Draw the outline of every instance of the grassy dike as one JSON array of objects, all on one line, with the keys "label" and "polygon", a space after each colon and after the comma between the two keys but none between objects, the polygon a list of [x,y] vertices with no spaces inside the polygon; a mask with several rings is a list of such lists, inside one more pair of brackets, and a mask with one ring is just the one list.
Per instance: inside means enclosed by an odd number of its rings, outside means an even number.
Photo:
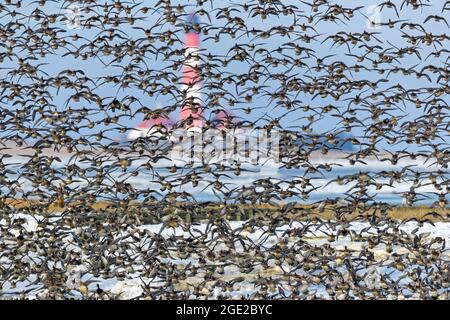
[{"label": "grassy dike", "polygon": [[437,208],[426,206],[369,206],[364,210],[359,209],[353,210],[342,206],[336,207],[329,205],[320,209],[315,205],[300,204],[285,206],[281,205],[257,204],[236,204],[206,203],[179,202],[175,203],[161,202],[141,202],[135,201],[131,202],[119,201],[115,202],[97,201],[92,203],[77,201],[66,203],[45,203],[31,200],[15,199],[2,200],[3,212],[7,212],[8,209],[26,213],[56,213],[68,210],[77,211],[90,211],[96,215],[122,214],[133,215],[151,218],[155,215],[162,219],[165,215],[176,215],[183,219],[189,220],[195,217],[199,219],[207,219],[220,214],[230,220],[245,220],[255,218],[286,218],[296,220],[305,220],[315,218],[334,220],[337,212],[347,220],[376,216],[386,216],[392,219],[404,220],[411,219],[435,221],[450,221],[450,208]]}]

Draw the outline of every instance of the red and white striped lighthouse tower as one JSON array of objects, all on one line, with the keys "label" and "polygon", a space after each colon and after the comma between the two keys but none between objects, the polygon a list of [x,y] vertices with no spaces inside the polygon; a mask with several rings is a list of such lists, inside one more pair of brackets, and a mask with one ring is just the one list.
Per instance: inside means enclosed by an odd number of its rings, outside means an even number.
[{"label": "red and white striped lighthouse tower", "polygon": [[[203,114],[201,99],[201,79],[197,69],[199,62],[198,58],[200,43],[200,36],[198,32],[194,30],[193,25],[198,23],[198,17],[192,12],[187,21],[188,31],[185,35],[184,48],[185,46],[184,61],[182,71],[183,73],[181,90],[183,93],[183,105],[180,114],[183,125],[189,133],[201,132],[203,123],[202,113]],[[157,117],[159,118],[142,121],[137,128],[129,132],[127,136],[127,140],[134,140],[140,137],[146,137],[158,132],[162,126],[168,128],[173,125],[172,120],[162,117]]]},{"label": "red and white striped lighthouse tower", "polygon": [[184,55],[185,59],[183,65],[182,91],[185,95],[184,104],[181,110],[181,120],[183,121],[190,132],[201,132],[203,121],[202,117],[201,88],[201,78],[198,72],[199,58],[198,58],[200,42],[200,36],[198,32],[194,30],[193,25],[198,23],[197,16],[193,13],[191,13],[188,20],[188,31],[185,35],[185,51]]}]

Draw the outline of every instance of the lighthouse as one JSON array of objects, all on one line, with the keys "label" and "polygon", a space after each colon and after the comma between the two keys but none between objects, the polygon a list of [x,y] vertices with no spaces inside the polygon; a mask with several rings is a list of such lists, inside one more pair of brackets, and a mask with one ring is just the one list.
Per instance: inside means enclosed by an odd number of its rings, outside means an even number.
[{"label": "lighthouse", "polygon": [[187,31],[185,35],[184,46],[184,61],[182,69],[183,74],[181,91],[183,96],[183,104],[180,115],[184,127],[187,128],[188,133],[200,133],[202,129],[203,123],[202,113],[203,114],[201,98],[201,78],[199,74],[199,55],[200,37],[199,32],[195,30],[195,26],[198,25],[198,18],[193,12],[189,16],[187,23]]}]

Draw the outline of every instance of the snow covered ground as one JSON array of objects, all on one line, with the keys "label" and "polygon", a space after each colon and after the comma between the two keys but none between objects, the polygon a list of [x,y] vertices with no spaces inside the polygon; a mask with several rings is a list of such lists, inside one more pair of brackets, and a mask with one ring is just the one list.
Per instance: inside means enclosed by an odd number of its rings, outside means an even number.
[{"label": "snow covered ground", "polygon": [[[94,293],[98,286],[116,298],[123,299],[143,298],[145,286],[151,286],[155,291],[160,285],[164,291],[165,282],[157,274],[152,277],[144,276],[144,269],[151,266],[146,265],[146,252],[151,251],[150,244],[158,233],[167,242],[178,243],[205,234],[204,243],[210,249],[216,252],[230,249],[228,245],[219,239],[211,226],[204,222],[185,229],[180,226],[175,228],[162,228],[162,224],[143,225],[126,229],[116,234],[115,239],[118,246],[123,246],[132,260],[132,266],[118,268],[125,276],[122,280],[117,277],[93,276],[92,265],[97,260],[117,257],[113,250],[107,249],[108,253],[100,256],[89,256],[77,243],[76,237],[87,227],[77,227],[66,231],[62,239],[54,239],[67,250],[77,252],[82,256],[79,265],[72,264],[67,267],[55,264],[53,267],[66,273],[67,279],[68,297],[82,298],[83,291]],[[327,224],[312,228],[304,228],[308,222],[294,222],[290,225],[282,225],[273,232],[267,232],[267,227],[262,226],[249,231],[245,228],[249,221],[238,222],[232,221],[226,223],[229,230],[239,235],[244,242],[241,246],[237,240],[234,250],[237,257],[253,252],[250,248],[255,244],[268,251],[283,242],[292,249],[301,242],[304,248],[322,248],[330,247],[329,252],[334,252],[338,258],[341,252],[352,251],[352,257],[356,259],[361,252],[366,249],[373,253],[377,265],[358,272],[363,275],[366,286],[376,287],[381,276],[388,275],[394,280],[402,280],[403,273],[391,267],[394,255],[407,257],[416,254],[404,245],[392,244],[392,251],[387,251],[388,242],[369,247],[366,240],[372,236],[377,236],[382,228],[372,226],[367,222],[352,222],[347,226],[350,234],[334,237],[345,227],[338,224],[331,227]],[[234,297],[249,297],[256,291],[258,279],[265,278],[275,279],[284,275],[292,269],[288,264],[278,264],[274,258],[268,260],[265,266],[257,263],[248,271],[244,271],[236,264],[216,264],[224,266],[221,274],[214,275],[216,280],[227,281],[237,280],[229,294]],[[416,222],[411,221],[400,226],[400,232],[412,242],[414,237],[420,237],[422,242],[441,237],[444,242],[438,242],[435,247],[443,250],[442,261],[445,265],[450,263],[450,222],[437,222],[433,225],[427,224],[419,227]],[[13,287],[8,280],[4,282],[0,291],[2,298],[18,298],[21,293],[30,298],[48,298],[48,292],[43,283],[45,276],[35,273],[24,279],[20,279]],[[211,298],[219,298],[223,291],[214,285],[215,281],[205,279],[206,273],[199,267],[197,273],[188,275],[184,280],[176,283],[170,290],[181,292],[196,288],[205,296]],[[182,256],[172,247],[167,255],[158,258],[158,264],[173,265],[178,271],[190,266],[200,264],[201,252],[195,252]],[[40,227],[39,221],[44,217],[15,214],[12,219],[24,219],[23,229],[31,235],[36,234]],[[328,297],[325,287],[310,281],[307,290],[315,292],[316,296]],[[1,240],[5,246],[14,245],[15,239],[19,234],[19,230],[11,229],[9,239],[3,236]],[[24,253],[24,260],[32,264],[42,258],[39,252]],[[4,254],[0,257],[0,265],[4,270],[11,265],[11,258]],[[299,238],[285,232],[294,229],[304,231]],[[314,279],[314,274],[299,270],[308,279]],[[296,256],[300,263],[306,253],[300,250],[301,254]],[[341,268],[344,276],[350,277],[347,271]],[[355,235],[363,236],[358,240],[354,240]],[[6,225],[5,218],[0,223]],[[284,295],[290,296],[285,289]],[[329,242],[331,234],[334,239]],[[442,288],[441,293],[448,289]],[[141,248],[139,254],[136,248]],[[210,265],[215,261],[208,261]],[[101,238],[98,243],[103,243]],[[411,268],[418,266],[407,266]]]}]

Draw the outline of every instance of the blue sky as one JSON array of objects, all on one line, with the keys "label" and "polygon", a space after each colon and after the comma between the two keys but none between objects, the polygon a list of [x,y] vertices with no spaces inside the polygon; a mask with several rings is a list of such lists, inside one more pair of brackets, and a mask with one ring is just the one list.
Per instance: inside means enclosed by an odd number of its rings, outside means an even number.
[{"label": "blue sky", "polygon": [[[307,34],[311,36],[319,33],[318,40],[306,43],[292,35],[290,40],[286,37],[272,36],[267,39],[254,39],[244,35],[234,39],[223,33],[218,44],[211,40],[202,42],[202,56],[208,54],[225,56],[235,44],[244,45],[254,43],[256,47],[272,51],[288,41],[292,40],[297,44],[314,50],[314,55],[321,58],[331,55],[323,64],[328,65],[339,60],[350,66],[356,63],[356,58],[365,52],[364,48],[350,46],[352,56],[348,56],[347,46],[333,47],[331,41],[321,42],[328,36],[340,31],[349,32],[376,32],[376,36],[380,41],[372,39],[370,43],[387,49],[392,47],[403,48],[411,45],[406,42],[398,23],[394,29],[383,26],[375,30],[368,28],[365,15],[373,15],[373,6],[384,1],[371,1],[370,6],[364,1],[333,1],[348,7],[364,6],[348,24],[321,21],[314,25],[315,31],[310,30]],[[122,71],[118,64],[105,67],[98,58],[90,58],[85,61],[68,56],[62,57],[67,49],[59,49],[53,54],[30,63],[34,65],[42,62],[49,64],[41,67],[51,77],[68,68],[83,70],[87,77],[94,79],[109,75],[119,75]],[[133,88],[119,89],[115,86],[106,85],[95,89],[96,93],[103,97],[122,99],[128,96],[134,96],[139,101],[131,104],[132,111],[137,110],[141,105],[152,109],[176,103],[167,96],[161,95],[150,97]],[[250,103],[231,108],[233,113],[248,120],[253,121],[267,114],[274,118],[282,115],[287,111],[268,103],[268,97],[259,95],[254,97]],[[347,100],[359,95],[363,97],[372,94],[365,89],[359,92],[355,90],[347,94],[339,101],[335,101],[329,97],[323,98],[301,92],[296,96],[302,105],[310,105],[313,110],[319,110],[327,104],[332,104],[345,110],[348,104]],[[419,49],[422,56],[422,61],[413,54],[385,67],[396,67],[421,69],[427,65],[444,66],[445,55],[439,58],[430,57],[425,61],[428,54],[436,49],[431,46],[420,45]],[[291,16],[270,17],[264,20],[259,17],[252,18],[244,14],[240,14],[248,29],[268,30],[275,25],[290,26],[295,19]],[[418,79],[413,75],[407,76],[391,73],[386,83],[380,85],[380,89],[399,84],[408,89],[437,86],[424,78]],[[423,11],[404,8],[400,12],[400,19],[411,19],[411,22],[422,23],[429,14],[440,14],[444,1],[432,1]],[[298,67],[288,71],[291,66],[270,67],[271,73],[279,72],[307,82],[326,73]],[[412,120],[424,114],[424,108],[417,108],[411,103],[399,103],[391,114],[384,117],[404,116],[403,121]],[[214,18],[217,13],[216,5],[232,7],[244,1],[213,1],[213,9],[208,1],[203,7],[210,15],[214,27],[221,28],[226,20]],[[339,131],[338,119],[331,115],[326,115],[312,126],[313,132]],[[316,113],[298,110],[281,119],[282,127],[301,126],[307,123],[305,116]],[[251,64],[244,62],[234,62],[224,67],[219,67],[215,70],[223,74],[248,74]],[[145,67],[156,71],[166,69],[171,62],[164,61],[163,56],[148,54],[145,58]],[[87,39],[92,39],[100,33],[100,29],[70,28],[60,25],[67,37],[77,34]],[[54,91],[53,102],[58,110],[63,111],[67,107],[64,102],[75,91],[61,89],[58,94]],[[346,75],[354,79],[375,81],[387,77],[372,71],[362,71]],[[153,26],[163,13],[149,11],[145,16],[145,21],[136,23],[134,27],[148,28]],[[428,32],[436,34],[449,33],[445,23],[429,21],[424,26]],[[122,36],[136,40],[143,36],[143,31],[130,27],[124,29],[121,25]],[[384,8],[379,15],[381,22],[398,19],[394,10]],[[167,24],[153,29],[155,33],[171,29],[178,37],[183,38],[183,31],[178,27]],[[139,114],[132,118],[121,118],[121,124],[131,127],[137,126],[143,117]],[[304,11],[305,17],[312,14],[309,6],[299,1],[283,1],[284,4],[294,4]],[[265,83],[267,91],[273,92],[279,89],[279,83],[270,80]],[[48,12],[65,12],[52,3],[48,3],[45,8],[40,8]],[[314,57],[307,58],[303,53],[300,60],[309,66],[314,66],[316,61]],[[14,62],[4,61],[2,73],[5,78],[9,67],[16,67]],[[361,136],[367,128],[361,127],[353,129],[351,133],[356,136]],[[204,79],[203,97],[206,99],[209,92],[206,86],[212,80]],[[256,110],[249,115],[245,115],[239,107],[250,107]],[[94,129],[82,131],[86,134],[107,128],[98,124]],[[102,119],[105,113],[91,115],[89,119],[93,121]],[[35,5],[30,5],[19,10],[25,14],[33,10]],[[83,100],[79,103],[69,103],[73,108],[87,106]],[[236,95],[234,84],[223,89]],[[356,116],[361,119],[368,116],[368,112],[358,112]],[[181,69],[171,71],[181,80]],[[172,1],[173,5],[194,2],[190,1]],[[123,66],[130,62],[130,58],[126,58],[119,64]],[[199,18],[202,23],[209,22],[206,15]],[[115,139],[118,133],[113,130],[108,135]],[[3,17],[0,22],[4,25],[9,21],[7,17]],[[384,142],[380,142],[380,147],[393,148]],[[306,22],[305,18],[298,17],[298,24]],[[273,52],[274,57],[282,57],[280,53]],[[157,47],[162,44],[157,40],[153,45]],[[22,78],[19,83],[26,83],[28,79]],[[394,148],[403,149],[405,145],[398,145]],[[362,65],[371,68],[366,60]],[[101,57],[104,62],[108,61],[108,57]],[[448,102],[448,95],[441,97]],[[410,144],[409,148],[421,149]],[[394,1],[399,7],[402,1]],[[292,55],[291,50],[282,53]],[[37,23],[30,20],[31,27]],[[226,101],[221,101],[222,105],[226,107]],[[88,43],[81,39],[80,44]],[[25,51],[18,55],[26,56]],[[190,10],[200,9],[192,6]],[[449,142],[448,134],[444,139]],[[172,117],[178,117],[176,111]],[[181,43],[174,46],[181,48]],[[214,30],[209,35],[214,35]],[[14,80],[19,81],[17,76]]]}]

